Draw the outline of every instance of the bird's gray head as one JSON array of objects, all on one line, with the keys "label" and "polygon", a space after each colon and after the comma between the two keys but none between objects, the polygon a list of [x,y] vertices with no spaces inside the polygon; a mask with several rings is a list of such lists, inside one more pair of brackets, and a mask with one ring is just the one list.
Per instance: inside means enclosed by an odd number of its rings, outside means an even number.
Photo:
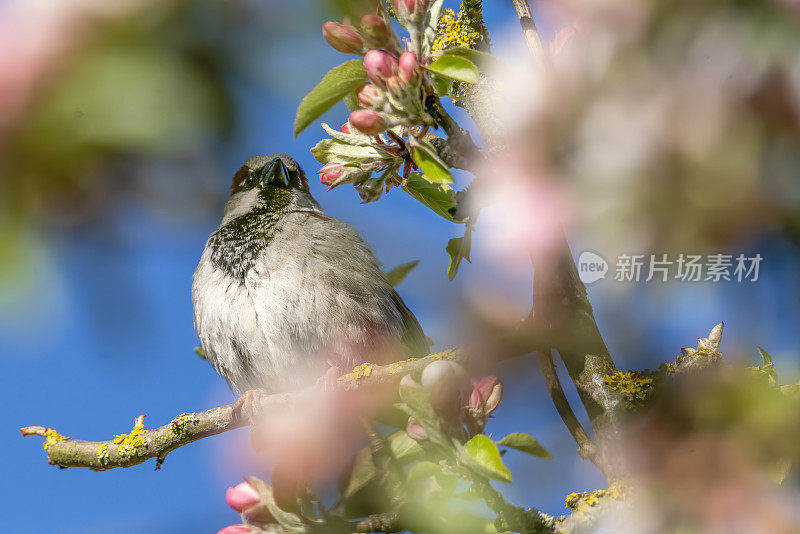
[{"label": "bird's gray head", "polygon": [[249,158],[233,177],[231,188],[231,196],[224,208],[223,224],[252,210],[275,213],[281,212],[293,206],[295,211],[309,208],[318,210],[319,206],[310,194],[305,174],[296,161],[290,156],[283,154],[268,155]]},{"label": "bird's gray head", "polygon": [[256,189],[263,191],[268,191],[272,188],[278,188],[288,190],[299,190],[307,193],[309,189],[305,174],[296,161],[290,156],[283,154],[274,154],[265,156],[256,156],[248,159],[242,167],[237,171],[232,180],[231,191],[232,195]]}]

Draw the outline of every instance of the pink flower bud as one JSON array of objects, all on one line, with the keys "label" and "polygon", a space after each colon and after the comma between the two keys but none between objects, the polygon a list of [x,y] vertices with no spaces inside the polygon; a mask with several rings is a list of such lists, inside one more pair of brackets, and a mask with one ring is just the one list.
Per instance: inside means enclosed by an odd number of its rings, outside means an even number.
[{"label": "pink flower bud", "polygon": [[414,12],[418,6],[422,9],[427,9],[428,4],[428,0],[400,0],[401,5],[403,5],[409,14],[414,13]]},{"label": "pink flower bud", "polygon": [[254,532],[248,525],[242,524],[236,524],[234,525],[230,525],[220,530],[219,530],[217,534],[250,534]]},{"label": "pink flower bud", "polygon": [[367,33],[371,41],[370,44],[376,47],[383,47],[387,45],[389,41],[389,30],[384,20],[381,16],[373,14],[367,14],[362,17],[361,21],[363,30]]},{"label": "pink flower bud", "polygon": [[502,383],[497,377],[489,375],[478,380],[472,380],[473,389],[470,396],[469,407],[474,413],[482,415],[489,415],[497,408],[502,398],[503,388]]},{"label": "pink flower bud", "polygon": [[386,88],[386,81],[396,73],[398,66],[398,62],[396,58],[387,52],[373,49],[367,52],[364,58],[364,65],[369,79],[379,87]]},{"label": "pink flower bud", "polygon": [[406,82],[412,82],[416,80],[418,76],[418,70],[419,66],[416,55],[412,52],[404,52],[399,58],[399,76]]},{"label": "pink flower bud", "polygon": [[317,173],[319,175],[320,181],[323,185],[331,186],[342,174],[341,163],[331,162],[324,165]]},{"label": "pink flower bud", "polygon": [[323,24],[323,36],[328,43],[336,50],[344,53],[353,53],[360,54],[364,48],[363,40],[352,26],[340,23],[330,21]]},{"label": "pink flower bud", "polygon": [[378,113],[372,110],[366,109],[352,111],[349,116],[349,123],[358,130],[367,135],[376,135],[386,129],[386,124],[384,118]]},{"label": "pink flower bud", "polygon": [[261,497],[251,485],[245,481],[236,486],[228,488],[226,494],[226,500],[230,507],[239,512],[246,512],[246,510],[256,505],[261,501]]},{"label": "pink flower bud", "polygon": [[346,122],[342,124],[340,128],[340,132],[348,134],[350,134],[352,133],[348,122]]},{"label": "pink flower bud", "polygon": [[368,108],[373,106],[376,101],[380,98],[380,94],[375,86],[370,84],[366,84],[359,92],[357,95],[358,103],[363,106]]},{"label": "pink flower bud", "polygon": [[409,417],[407,424],[406,429],[407,434],[413,439],[417,441],[421,441],[428,438],[427,434],[424,428],[419,424],[415,418]]}]

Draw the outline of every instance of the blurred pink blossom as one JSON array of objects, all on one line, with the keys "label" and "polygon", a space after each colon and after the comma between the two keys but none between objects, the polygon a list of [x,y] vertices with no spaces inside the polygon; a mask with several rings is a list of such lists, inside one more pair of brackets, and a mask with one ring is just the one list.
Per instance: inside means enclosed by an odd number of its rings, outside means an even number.
[{"label": "blurred pink blossom", "polygon": [[151,0],[117,0],[110,2],[99,0],[73,0],[69,2],[56,2],[44,0],[10,0],[0,3],[0,133],[15,122],[31,102],[36,93],[47,80],[58,73],[72,50],[90,29],[90,23],[99,17],[115,17],[148,3]]}]

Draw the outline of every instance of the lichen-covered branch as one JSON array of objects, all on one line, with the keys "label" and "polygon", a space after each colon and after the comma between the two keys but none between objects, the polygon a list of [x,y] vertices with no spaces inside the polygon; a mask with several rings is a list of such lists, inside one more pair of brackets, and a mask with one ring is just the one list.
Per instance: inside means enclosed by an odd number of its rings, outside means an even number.
[{"label": "lichen-covered branch", "polygon": [[[234,405],[231,404],[196,413],[185,413],[176,417],[169,424],[150,430],[144,430],[143,416],[137,417],[130,432],[105,441],[84,441],[63,436],[54,430],[38,426],[23,427],[19,430],[24,436],[35,435],[45,437],[44,447],[50,464],[66,467],[85,467],[99,471],[119,467],[130,467],[141,463],[150,458],[157,458],[157,468],[169,452],[177,448],[202,438],[244,426],[246,422],[234,415]],[[281,400],[278,396],[270,399],[276,403]]]},{"label": "lichen-covered branch", "polygon": [[455,46],[478,49],[478,50],[489,51],[489,39],[488,32],[484,24],[482,0],[463,0],[458,13],[451,9],[445,9],[438,22],[437,37],[432,47],[432,52],[436,53]]},{"label": "lichen-covered branch", "polygon": [[[97,471],[120,467],[130,467],[156,457],[158,468],[171,451],[200,439],[249,425],[250,415],[230,404],[201,412],[180,414],[165,426],[144,430],[144,416],[136,417],[131,432],[103,441],[88,441],[66,437],[53,429],[37,426],[24,427],[19,430],[24,436],[37,435],[45,438],[44,447],[50,464],[65,467],[86,467]],[[381,366],[364,363],[337,380],[343,391],[353,391],[361,388],[376,387],[396,389],[401,378],[407,374],[416,374],[434,360],[447,359],[469,366],[469,351],[451,349],[421,358],[403,361]],[[291,404],[311,390],[302,390],[297,392],[274,394],[262,398],[259,408],[263,410]],[[512,357],[520,354],[509,354],[505,357]]]},{"label": "lichen-covered branch", "polygon": [[538,327],[546,330],[538,332],[560,355],[575,386],[588,415],[599,446],[597,458],[603,466],[604,474],[611,479],[616,479],[616,469],[601,458],[610,456],[603,453],[613,446],[619,426],[614,408],[621,395],[607,387],[603,378],[617,370],[597,326],[592,310],[565,237],[561,236],[556,246],[548,253],[541,256],[532,255],[534,270],[533,301],[533,313]]}]

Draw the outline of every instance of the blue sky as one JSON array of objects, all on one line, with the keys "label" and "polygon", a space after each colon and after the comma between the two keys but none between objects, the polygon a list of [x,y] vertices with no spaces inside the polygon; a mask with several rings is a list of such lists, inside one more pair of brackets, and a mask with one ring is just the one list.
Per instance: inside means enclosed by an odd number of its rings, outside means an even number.
[{"label": "blue sky", "polygon": [[[226,172],[219,177],[217,210],[188,220],[176,220],[137,203],[121,207],[109,227],[44,233],[31,265],[31,288],[0,300],[0,373],[3,377],[2,461],[0,467],[3,524],[8,531],[69,533],[212,532],[238,519],[224,502],[225,487],[239,483],[248,462],[223,459],[223,451],[248,437],[244,430],[206,439],[171,453],[160,472],[153,471],[154,463],[100,473],[75,468],[62,470],[46,464],[40,438],[20,438],[18,427],[43,424],[75,438],[98,439],[128,431],[136,414],[147,413],[146,426],[160,426],[179,413],[205,409],[234,400],[223,381],[191,351],[198,343],[193,329],[190,296],[191,276],[207,237],[217,224],[230,176],[246,158],[258,153],[291,152],[311,174],[318,165],[307,150],[321,137],[321,129],[314,125],[294,141],[290,129],[299,96],[274,85],[272,90],[246,80],[231,80],[239,117],[236,139],[217,154]],[[621,368],[654,366],[675,354],[724,318],[730,334],[723,345],[751,351],[759,343],[776,356],[779,371],[796,374],[796,361],[788,356],[798,348],[798,263],[791,246],[777,238],[765,238],[758,242],[741,244],[740,252],[758,251],[765,256],[761,280],[755,284],[700,284],[690,287],[640,285],[620,294],[607,280],[589,288],[598,321]],[[422,262],[399,289],[439,348],[457,343],[451,311],[465,286],[494,277],[492,263],[480,245],[456,282],[447,282],[444,246],[459,230],[397,190],[379,203],[362,206],[352,188],[343,187],[328,193],[316,182],[311,190],[329,214],[347,221],[360,230],[386,268],[417,258]],[[506,398],[489,430],[498,435],[522,429],[535,435],[555,456],[550,462],[509,453],[507,460],[518,482],[503,489],[513,501],[556,514],[564,513],[563,498],[569,492],[600,487],[604,482],[592,466],[578,459],[575,446],[556,415],[531,358],[506,363],[499,373],[506,383]],[[316,34],[295,40],[294,54],[284,54],[275,62],[311,86],[331,66],[342,60]],[[487,2],[487,21],[502,46],[523,46],[510,3]],[[530,280],[523,278],[503,287],[523,308],[530,300]],[[341,107],[326,116],[336,126],[346,117]]]}]

